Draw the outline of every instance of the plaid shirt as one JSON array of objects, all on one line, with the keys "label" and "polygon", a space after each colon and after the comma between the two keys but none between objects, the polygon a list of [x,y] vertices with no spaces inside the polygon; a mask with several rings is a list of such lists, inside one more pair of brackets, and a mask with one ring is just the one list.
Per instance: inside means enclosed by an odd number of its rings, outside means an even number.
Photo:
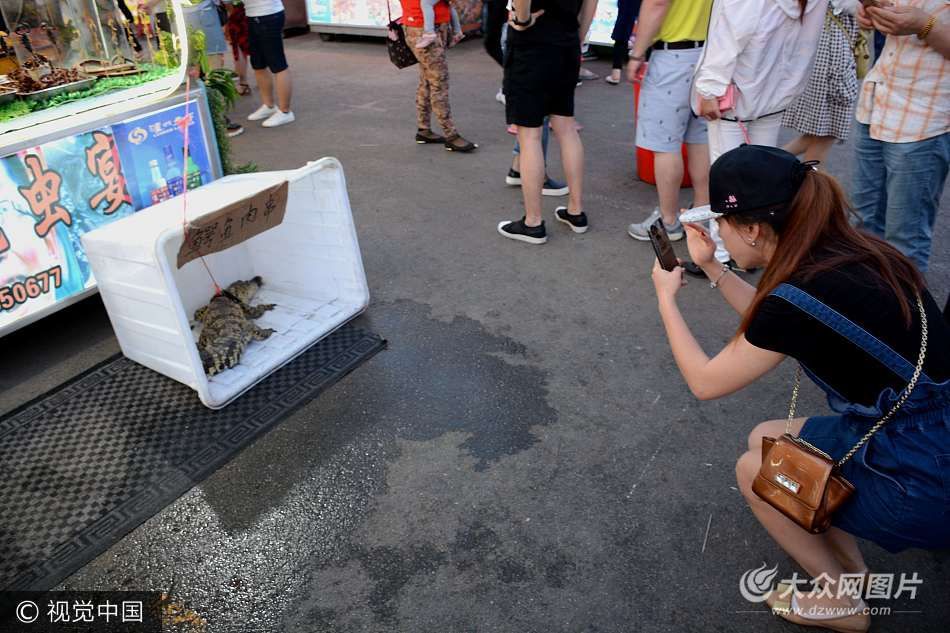
[{"label": "plaid shirt", "polygon": [[[914,35],[902,36],[888,36],[880,58],[864,80],[855,116],[859,122],[870,125],[870,137],[876,140],[897,143],[920,141],[950,132],[950,64],[941,54]],[[943,14],[950,5],[950,0],[908,0],[900,4],[919,7],[929,14]]]}]

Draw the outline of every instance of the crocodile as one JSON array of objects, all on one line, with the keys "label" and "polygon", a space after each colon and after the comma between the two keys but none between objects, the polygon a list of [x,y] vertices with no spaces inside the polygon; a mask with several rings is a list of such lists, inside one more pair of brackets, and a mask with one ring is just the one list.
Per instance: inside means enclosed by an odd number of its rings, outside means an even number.
[{"label": "crocodile", "polygon": [[249,280],[234,282],[221,293],[213,297],[209,303],[195,312],[195,321],[202,324],[202,328],[197,345],[204,370],[209,377],[213,376],[238,364],[245,349],[250,341],[263,341],[275,332],[269,328],[261,328],[251,321],[262,316],[265,312],[274,308],[275,304],[262,304],[251,307],[250,302],[264,282],[259,275]]}]

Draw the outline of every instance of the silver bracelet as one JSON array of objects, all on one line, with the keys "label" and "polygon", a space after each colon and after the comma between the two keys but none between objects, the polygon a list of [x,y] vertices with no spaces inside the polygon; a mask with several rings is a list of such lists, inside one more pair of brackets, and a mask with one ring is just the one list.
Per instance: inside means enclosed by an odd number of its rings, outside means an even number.
[{"label": "silver bracelet", "polygon": [[709,284],[711,289],[717,289],[725,275],[732,270],[727,264],[722,264],[721,272],[718,278],[714,281]]}]

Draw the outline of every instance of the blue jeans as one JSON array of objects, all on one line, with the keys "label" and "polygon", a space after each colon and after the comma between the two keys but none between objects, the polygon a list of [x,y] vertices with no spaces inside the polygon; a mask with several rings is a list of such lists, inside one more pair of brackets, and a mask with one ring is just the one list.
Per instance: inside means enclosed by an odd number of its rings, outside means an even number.
[{"label": "blue jeans", "polygon": [[215,4],[210,0],[204,0],[196,5],[183,5],[182,10],[188,30],[202,31],[205,36],[205,53],[210,54],[223,54],[229,49]]},{"label": "blue jeans", "polygon": [[895,143],[873,140],[869,135],[869,125],[858,123],[856,139],[856,159],[852,190],[852,202],[866,229],[886,239],[917,264],[921,272],[926,272],[931,249],[932,230],[950,164],[950,132],[919,142]]}]

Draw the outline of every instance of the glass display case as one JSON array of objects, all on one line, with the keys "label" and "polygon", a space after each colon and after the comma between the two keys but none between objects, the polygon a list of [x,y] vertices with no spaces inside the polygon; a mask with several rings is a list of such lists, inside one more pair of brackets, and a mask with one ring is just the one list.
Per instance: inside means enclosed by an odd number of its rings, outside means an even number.
[{"label": "glass display case", "polygon": [[[188,55],[188,38],[178,38],[173,34],[186,32],[181,16],[182,0],[168,0],[156,6],[154,2],[127,0],[126,5],[140,15],[127,20],[115,0],[0,0],[0,15],[5,31],[0,40],[0,54],[6,50],[6,57],[0,58],[0,149],[25,142],[31,137],[55,134],[65,120],[75,124],[78,116],[86,124],[130,110],[171,95],[183,83]],[[168,33],[160,33],[148,12],[160,9],[167,18],[165,22]]]},{"label": "glass display case", "polygon": [[0,11],[7,26],[7,45],[14,50],[21,67],[40,56],[50,61],[54,67],[67,69],[77,67],[90,60],[131,60],[134,56],[125,20],[114,0],[0,0]]},{"label": "glass display case", "polygon": [[[219,178],[223,169],[215,129],[224,127],[221,105],[214,116],[203,83],[195,81],[184,84],[191,52],[186,28],[183,0],[165,0],[161,3],[127,0],[127,7],[135,12],[128,23],[115,0],[0,0],[0,144],[0,297],[14,297],[0,304],[0,337],[94,292],[96,285],[80,239],[87,232],[160,201]],[[56,278],[40,293],[33,280]],[[189,130],[187,160],[184,151],[184,130]]]}]

